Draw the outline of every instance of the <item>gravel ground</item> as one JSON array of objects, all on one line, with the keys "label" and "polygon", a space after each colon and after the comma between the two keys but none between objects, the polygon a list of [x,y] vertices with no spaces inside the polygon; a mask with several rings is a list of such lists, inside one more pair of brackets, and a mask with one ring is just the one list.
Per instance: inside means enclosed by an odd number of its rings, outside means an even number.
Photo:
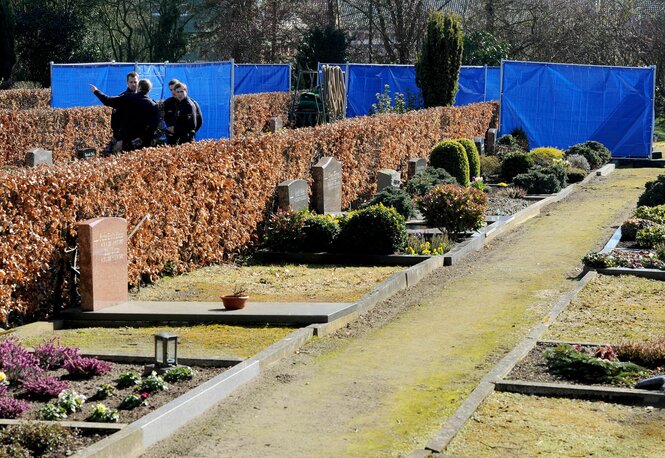
[{"label": "gravel ground", "polygon": [[512,198],[497,196],[489,196],[489,207],[486,213],[487,215],[500,216],[512,215],[529,206],[534,201],[529,201],[525,199]]}]

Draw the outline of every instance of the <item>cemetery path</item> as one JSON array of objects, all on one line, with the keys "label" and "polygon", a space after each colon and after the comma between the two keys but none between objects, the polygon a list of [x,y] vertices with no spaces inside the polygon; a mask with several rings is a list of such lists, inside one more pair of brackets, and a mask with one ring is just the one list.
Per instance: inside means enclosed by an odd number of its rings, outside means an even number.
[{"label": "cemetery path", "polygon": [[546,209],[543,214],[499,239],[459,265],[437,270],[417,285],[380,304],[375,310],[330,338],[315,339],[294,356],[275,365],[263,376],[169,438],[147,451],[145,456],[283,457],[397,456],[423,446],[477,385],[482,376],[538,323],[562,294],[572,289],[581,268],[581,256],[601,246],[616,225],[632,210],[645,182],[663,172],[657,169],[619,169],[607,177],[599,177],[582,186],[562,202]]}]

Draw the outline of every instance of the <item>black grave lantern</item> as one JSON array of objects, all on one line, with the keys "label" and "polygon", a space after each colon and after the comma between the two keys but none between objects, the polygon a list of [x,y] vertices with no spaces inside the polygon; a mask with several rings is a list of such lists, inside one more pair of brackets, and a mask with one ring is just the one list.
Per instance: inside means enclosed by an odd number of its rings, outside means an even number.
[{"label": "black grave lantern", "polygon": [[155,340],[155,368],[161,368],[177,366],[177,355],[178,335],[167,333],[154,334]]}]

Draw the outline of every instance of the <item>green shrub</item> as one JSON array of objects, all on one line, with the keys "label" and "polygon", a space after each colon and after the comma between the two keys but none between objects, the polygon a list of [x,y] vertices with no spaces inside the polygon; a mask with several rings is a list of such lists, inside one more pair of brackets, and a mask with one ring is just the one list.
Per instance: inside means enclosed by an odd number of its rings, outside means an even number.
[{"label": "green shrub", "polygon": [[533,170],[527,173],[523,173],[516,176],[513,181],[514,185],[526,189],[528,194],[551,194],[559,192],[561,189],[561,185],[559,180],[554,174],[548,173],[544,173],[541,168],[540,170]]},{"label": "green shrub", "polygon": [[657,224],[652,221],[647,220],[639,218],[629,218],[622,224],[621,229],[621,241],[635,241],[636,236],[638,231]]},{"label": "green shrub", "polygon": [[443,168],[454,177],[460,185],[468,186],[470,181],[469,170],[469,163],[465,149],[459,142],[453,141],[444,141],[437,144],[430,153],[430,166],[437,168]]},{"label": "green shrub", "polygon": [[567,172],[564,163],[560,162],[547,167],[541,168],[540,171],[546,174],[550,174],[556,177],[562,189],[567,185]]},{"label": "green shrub", "polygon": [[410,218],[414,210],[414,204],[410,195],[403,189],[392,187],[387,187],[376,194],[369,203],[369,205],[375,205],[380,203],[387,207],[393,207],[406,219]]},{"label": "green shrub", "polygon": [[608,253],[595,252],[591,252],[584,256],[582,260],[585,265],[594,268],[601,268],[624,267],[627,265],[627,262],[623,259]]},{"label": "green shrub", "polygon": [[658,224],[653,226],[647,227],[643,229],[638,230],[635,237],[636,244],[640,247],[645,248],[652,248],[661,243],[665,243],[665,225]]},{"label": "green shrub", "polygon": [[418,206],[430,226],[437,228],[454,240],[458,240],[463,233],[481,228],[484,222],[484,218],[488,205],[488,196],[483,192],[474,188],[467,188],[456,185],[442,185],[432,188],[431,192],[418,200]]},{"label": "green shrub", "polygon": [[577,154],[573,154],[569,156],[566,156],[566,160],[568,163],[570,168],[576,168],[584,170],[588,174],[591,169],[589,163],[585,157],[581,155]]},{"label": "green shrub", "polygon": [[336,244],[336,248],[343,252],[367,254],[392,254],[403,249],[406,242],[406,229],[404,217],[398,213],[395,208],[388,208],[381,204],[377,204],[350,213],[340,221],[341,229]]},{"label": "green shrub", "polygon": [[588,162],[591,168],[592,169],[596,169],[602,166],[611,159],[611,152],[599,142],[589,141],[588,142],[577,144],[570,147],[566,152],[566,157],[574,155],[582,155]]},{"label": "green shrub", "polygon": [[454,104],[458,88],[458,82],[462,60],[463,44],[463,37],[459,17],[450,13],[442,13],[435,11],[429,15],[427,27],[420,52],[417,57],[415,67],[417,87],[421,88],[425,107],[444,106],[450,106]]},{"label": "green shrub", "polygon": [[[19,424],[6,426],[3,430],[0,430],[0,446],[5,446],[9,451],[13,448],[18,451],[25,451],[29,452],[29,456],[64,456],[63,450],[74,449],[78,441],[74,433],[69,429],[64,427],[59,424],[50,424],[34,422],[23,422]],[[8,456],[22,456],[21,454],[17,455],[11,454]]]},{"label": "green shrub", "polygon": [[638,204],[640,206],[656,206],[665,204],[665,174],[658,176],[656,180],[647,182],[645,185],[645,192],[639,197]]},{"label": "green shrub", "polygon": [[638,207],[635,213],[635,217],[651,221],[658,224],[665,224],[665,205],[659,205],[651,207],[647,206],[642,206]]},{"label": "green shrub", "polygon": [[264,234],[263,241],[264,246],[272,251],[285,252],[295,252],[300,251],[300,247],[302,243],[304,222],[309,213],[303,210],[299,212],[279,210],[271,216]]},{"label": "green shrub", "polygon": [[550,147],[538,147],[540,148],[535,148],[530,151],[529,154],[533,160],[536,165],[545,166],[549,166],[553,164],[557,160],[561,160],[565,157],[565,152],[556,148]]},{"label": "green shrub", "polygon": [[570,183],[576,183],[580,182],[584,180],[588,174],[584,169],[576,168],[570,168],[566,170],[567,180]]},{"label": "green shrub", "polygon": [[442,184],[457,184],[457,180],[444,169],[432,167],[427,167],[419,172],[405,184],[404,188],[407,193],[413,197],[418,196],[422,196],[428,193],[432,187]]},{"label": "green shrub", "polygon": [[479,153],[475,144],[472,140],[465,138],[454,140],[458,142],[464,147],[469,165],[469,170],[470,178],[477,177],[481,177],[480,157]]},{"label": "green shrub", "polygon": [[603,164],[608,163],[611,159],[611,154],[610,150],[601,143],[596,141],[588,141],[583,144],[592,149],[598,154],[601,159]]},{"label": "green shrub", "polygon": [[526,133],[523,129],[518,127],[512,131],[510,135],[512,136],[518,146],[525,151],[529,151],[530,147]]},{"label": "green shrub", "polygon": [[618,385],[631,385],[638,379],[646,374],[646,369],[630,362],[621,362],[617,360],[604,359],[578,350],[569,344],[562,344],[552,349],[548,349],[543,353],[549,370],[554,374],[570,380],[586,383],[610,383]]},{"label": "green shrub", "polygon": [[502,179],[508,182],[512,181],[516,175],[528,172],[534,165],[533,159],[526,153],[517,151],[513,151],[505,155],[502,159],[500,173]]},{"label": "green shrub", "polygon": [[487,177],[496,175],[499,173],[501,165],[500,159],[496,156],[480,155],[480,165],[481,175],[487,178]]},{"label": "green shrub", "polygon": [[656,255],[657,259],[658,259],[665,262],[665,243],[660,243],[655,246]]},{"label": "green shrub", "polygon": [[516,139],[510,134],[506,134],[502,136],[497,140],[497,144],[503,146],[518,146]]},{"label": "green shrub", "polygon": [[334,217],[327,215],[307,214],[302,229],[302,235],[299,246],[296,247],[298,251],[309,252],[313,252],[328,251],[331,247],[340,230],[338,225]]}]

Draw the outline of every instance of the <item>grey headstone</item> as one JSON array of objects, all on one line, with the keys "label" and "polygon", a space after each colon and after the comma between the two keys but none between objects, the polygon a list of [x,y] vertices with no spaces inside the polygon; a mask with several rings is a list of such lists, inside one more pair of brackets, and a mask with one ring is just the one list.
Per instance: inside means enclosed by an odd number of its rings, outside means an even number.
[{"label": "grey headstone", "polygon": [[53,160],[52,151],[40,148],[35,148],[27,152],[25,158],[26,165],[29,167],[34,167],[41,164],[53,165]]},{"label": "grey headstone", "polygon": [[408,160],[408,178],[411,179],[417,173],[427,167],[427,163],[426,159],[420,158],[416,158]]},{"label": "grey headstone", "polygon": [[279,117],[272,117],[268,122],[268,131],[272,133],[274,133],[278,130],[283,128],[283,122],[281,118]]},{"label": "grey headstone", "polygon": [[485,150],[487,155],[492,155],[496,153],[495,147],[497,139],[497,129],[492,128],[487,130],[485,138]]},{"label": "grey headstone", "polygon": [[377,193],[384,189],[388,187],[399,187],[401,182],[401,173],[391,169],[381,169],[377,175]]},{"label": "grey headstone", "polygon": [[474,137],[474,142],[479,154],[484,154],[484,139],[481,137]]},{"label": "grey headstone", "polygon": [[308,186],[307,181],[299,179],[294,180],[288,180],[278,184],[278,194],[279,208],[283,210],[289,210],[298,211],[309,208]]},{"label": "grey headstone", "polygon": [[342,164],[336,159],[332,157],[323,157],[312,169],[314,181],[313,198],[314,196],[314,205],[316,212],[320,214],[335,213],[341,213],[342,183]]}]

